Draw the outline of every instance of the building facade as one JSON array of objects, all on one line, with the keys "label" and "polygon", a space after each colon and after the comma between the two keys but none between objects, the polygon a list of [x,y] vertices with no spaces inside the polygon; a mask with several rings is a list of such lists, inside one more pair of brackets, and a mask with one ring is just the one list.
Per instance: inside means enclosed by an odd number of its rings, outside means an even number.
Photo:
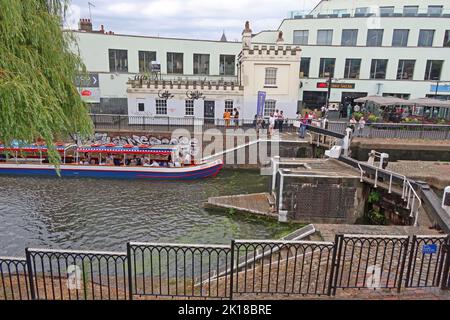
[{"label": "building facade", "polygon": [[[294,116],[299,107],[317,108],[326,103],[330,80],[331,86],[329,101],[339,103],[351,102],[356,98],[367,95],[394,96],[413,99],[428,96],[450,99],[450,4],[448,0],[375,0],[330,0],[321,2],[308,14],[293,14],[291,18],[283,20],[278,29],[253,33],[249,30],[243,32],[243,42],[233,42],[118,35],[102,30],[95,32],[84,22],[82,30],[76,32],[80,53],[92,78],[80,88],[80,92],[92,106],[92,113],[130,113],[158,115],[167,108],[167,116],[186,117],[192,116],[221,118],[224,110],[231,107],[240,109],[241,117],[252,118],[256,115],[258,90],[266,92],[266,109],[283,109],[288,116]],[[159,81],[143,88],[134,87],[126,83],[140,74],[147,74],[150,79]],[[188,102],[186,91],[201,91],[205,98]],[[166,90],[175,97],[166,101],[167,107],[157,95]],[[160,64],[161,74],[151,75],[151,61],[156,61]],[[291,55],[292,48],[301,47],[301,60],[299,51]]]}]

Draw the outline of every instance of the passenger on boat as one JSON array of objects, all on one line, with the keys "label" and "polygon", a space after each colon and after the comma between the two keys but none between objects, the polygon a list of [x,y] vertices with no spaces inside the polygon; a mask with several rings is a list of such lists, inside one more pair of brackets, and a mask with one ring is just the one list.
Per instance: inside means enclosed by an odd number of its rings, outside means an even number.
[{"label": "passenger on boat", "polygon": [[106,158],[106,165],[114,165],[114,159],[112,155],[110,154],[108,154]]},{"label": "passenger on boat", "polygon": [[159,167],[160,165],[157,161],[151,160],[150,166],[153,167]]}]

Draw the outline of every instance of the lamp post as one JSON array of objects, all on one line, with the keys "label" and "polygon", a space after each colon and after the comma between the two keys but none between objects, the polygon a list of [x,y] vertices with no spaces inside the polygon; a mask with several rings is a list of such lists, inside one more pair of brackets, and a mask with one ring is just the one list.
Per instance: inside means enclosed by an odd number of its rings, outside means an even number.
[{"label": "lamp post", "polygon": [[329,103],[331,95],[332,79],[333,81],[331,72],[325,72],[324,75],[328,78],[327,81],[327,90],[326,105],[327,110],[329,106]]},{"label": "lamp post", "polygon": [[438,93],[439,89],[439,85],[440,81],[438,79],[437,82],[435,90],[435,98],[437,98]]}]

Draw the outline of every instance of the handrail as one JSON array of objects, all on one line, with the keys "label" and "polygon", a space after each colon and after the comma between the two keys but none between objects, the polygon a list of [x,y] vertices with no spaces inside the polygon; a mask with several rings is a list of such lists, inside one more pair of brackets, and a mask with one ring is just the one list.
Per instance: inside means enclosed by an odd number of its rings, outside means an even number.
[{"label": "handrail", "polygon": [[[410,209],[410,217],[413,218],[414,216],[414,221],[413,225],[417,226],[419,210],[422,206],[422,202],[421,199],[415,190],[409,179],[404,175],[399,174],[389,170],[379,168],[368,164],[362,163],[358,161],[357,164],[360,170],[361,176],[360,180],[363,181],[364,174],[367,172],[361,167],[367,167],[375,171],[374,186],[376,189],[378,186],[378,171],[390,176],[389,177],[389,182],[388,193],[392,193],[392,188],[393,176],[396,176],[398,178],[402,178],[403,181],[402,186],[402,199],[407,202],[407,209]],[[415,207],[415,202],[417,198],[418,205],[419,206]]]}]

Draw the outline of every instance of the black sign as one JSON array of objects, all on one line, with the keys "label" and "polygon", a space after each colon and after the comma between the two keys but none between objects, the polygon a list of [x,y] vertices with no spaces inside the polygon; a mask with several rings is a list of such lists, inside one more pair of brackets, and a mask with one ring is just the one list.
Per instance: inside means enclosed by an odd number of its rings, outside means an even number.
[{"label": "black sign", "polygon": [[[332,83],[331,86],[332,89],[353,89],[355,88],[355,84],[353,83]],[[317,88],[328,88],[328,83],[326,82],[318,82],[317,84]]]},{"label": "black sign", "polygon": [[86,75],[82,75],[78,76],[75,80],[75,85],[78,87],[84,87],[95,88],[99,87],[99,77],[98,73],[89,73]]}]

